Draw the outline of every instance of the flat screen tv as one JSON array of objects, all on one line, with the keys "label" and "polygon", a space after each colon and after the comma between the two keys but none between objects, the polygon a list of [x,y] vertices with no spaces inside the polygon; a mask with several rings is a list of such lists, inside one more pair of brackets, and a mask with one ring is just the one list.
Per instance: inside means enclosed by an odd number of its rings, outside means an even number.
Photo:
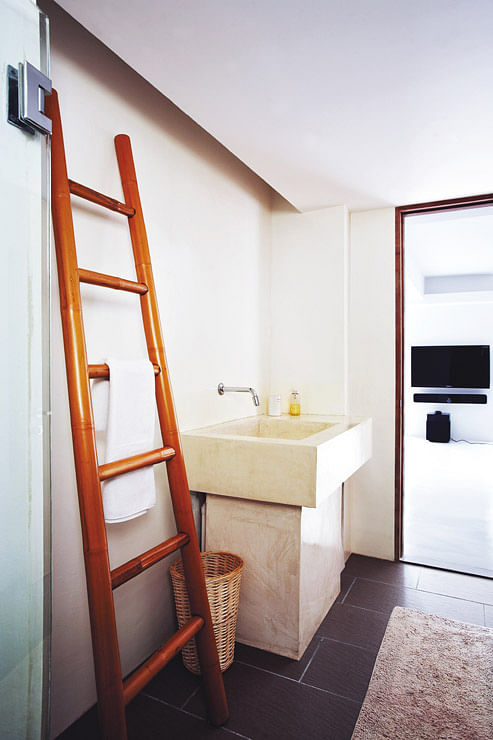
[{"label": "flat screen tv", "polygon": [[411,383],[413,387],[454,388],[490,388],[490,345],[464,345],[462,346],[412,346],[411,351]]}]

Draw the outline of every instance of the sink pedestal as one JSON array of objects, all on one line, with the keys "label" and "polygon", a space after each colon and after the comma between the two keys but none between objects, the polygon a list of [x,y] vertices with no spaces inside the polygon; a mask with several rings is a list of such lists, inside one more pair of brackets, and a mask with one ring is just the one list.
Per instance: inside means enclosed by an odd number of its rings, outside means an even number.
[{"label": "sink pedestal", "polygon": [[181,436],[191,490],[207,493],[206,549],[240,554],[245,563],[240,596],[237,637],[243,643],[295,659],[300,658],[339,592],[343,557],[341,517],[342,484],[371,457],[371,419],[315,415],[275,418],[259,415],[186,432]]},{"label": "sink pedestal", "polygon": [[295,659],[300,659],[313,636],[340,591],[340,574],[344,561],[341,539],[341,487],[338,487],[315,508],[268,503],[209,494],[207,498],[206,529],[206,550],[229,551],[241,556],[245,560],[237,627],[237,638],[239,642]]}]

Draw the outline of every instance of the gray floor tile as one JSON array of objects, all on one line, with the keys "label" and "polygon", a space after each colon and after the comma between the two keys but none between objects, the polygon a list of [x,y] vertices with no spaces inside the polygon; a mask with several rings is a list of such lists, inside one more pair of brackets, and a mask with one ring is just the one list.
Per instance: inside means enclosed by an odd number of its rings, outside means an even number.
[{"label": "gray floor tile", "polygon": [[[352,732],[360,707],[359,702],[351,701],[303,684],[243,665],[235,664],[225,675],[225,684],[232,715],[226,727],[256,740],[298,740],[305,738],[312,740],[350,740]],[[188,707],[192,712],[203,715],[205,711],[202,698],[197,695],[193,698]]]},{"label": "gray floor tile", "polygon": [[417,584],[420,571],[420,566],[399,562],[384,560],[376,558],[371,558],[352,554],[348,560],[344,571],[343,572],[345,576],[359,577],[394,584],[404,585],[410,588],[415,588]]},{"label": "gray floor tile", "polygon": [[358,579],[352,588],[345,602],[348,605],[358,606],[389,614],[395,606],[400,606],[461,621],[484,625],[483,605],[478,603],[416,590],[404,587]]},{"label": "gray floor tile", "polygon": [[330,691],[359,702],[363,701],[371,675],[376,655],[364,649],[326,639],[323,639],[301,682]]},{"label": "gray floor tile", "polygon": [[235,661],[243,663],[269,671],[276,674],[298,680],[305,670],[319,641],[317,638],[309,646],[300,661],[294,660],[265,651],[237,643],[235,650]]},{"label": "gray floor tile", "polygon": [[346,643],[366,648],[376,655],[380,646],[388,621],[389,615],[373,611],[370,611],[349,605],[345,602],[344,604],[334,604],[318,630],[317,636],[326,637]]},{"label": "gray floor tile", "polygon": [[493,580],[486,578],[476,577],[452,572],[436,570],[429,568],[422,568],[418,584],[418,590],[425,591],[488,604],[493,605]]}]

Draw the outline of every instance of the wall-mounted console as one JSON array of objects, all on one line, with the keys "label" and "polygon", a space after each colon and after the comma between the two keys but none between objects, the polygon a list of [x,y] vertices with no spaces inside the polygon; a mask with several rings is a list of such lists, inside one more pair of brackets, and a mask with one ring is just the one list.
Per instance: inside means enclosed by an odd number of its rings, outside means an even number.
[{"label": "wall-mounted console", "polygon": [[414,402],[425,403],[444,403],[449,404],[453,403],[460,404],[487,404],[487,398],[486,394],[460,394],[454,393],[450,394],[444,393],[414,393],[413,398]]}]

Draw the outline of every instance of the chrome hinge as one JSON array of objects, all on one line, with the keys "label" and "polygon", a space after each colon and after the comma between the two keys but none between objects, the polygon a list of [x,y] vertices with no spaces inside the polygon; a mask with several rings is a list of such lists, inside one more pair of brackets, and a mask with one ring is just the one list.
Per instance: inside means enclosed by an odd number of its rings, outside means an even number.
[{"label": "chrome hinge", "polygon": [[51,119],[44,115],[44,96],[51,94],[52,88],[51,80],[27,61],[18,65],[18,69],[10,65],[7,66],[8,104],[7,119],[9,123],[20,128],[25,131],[33,134],[37,131],[43,134],[52,134],[52,124]]}]

